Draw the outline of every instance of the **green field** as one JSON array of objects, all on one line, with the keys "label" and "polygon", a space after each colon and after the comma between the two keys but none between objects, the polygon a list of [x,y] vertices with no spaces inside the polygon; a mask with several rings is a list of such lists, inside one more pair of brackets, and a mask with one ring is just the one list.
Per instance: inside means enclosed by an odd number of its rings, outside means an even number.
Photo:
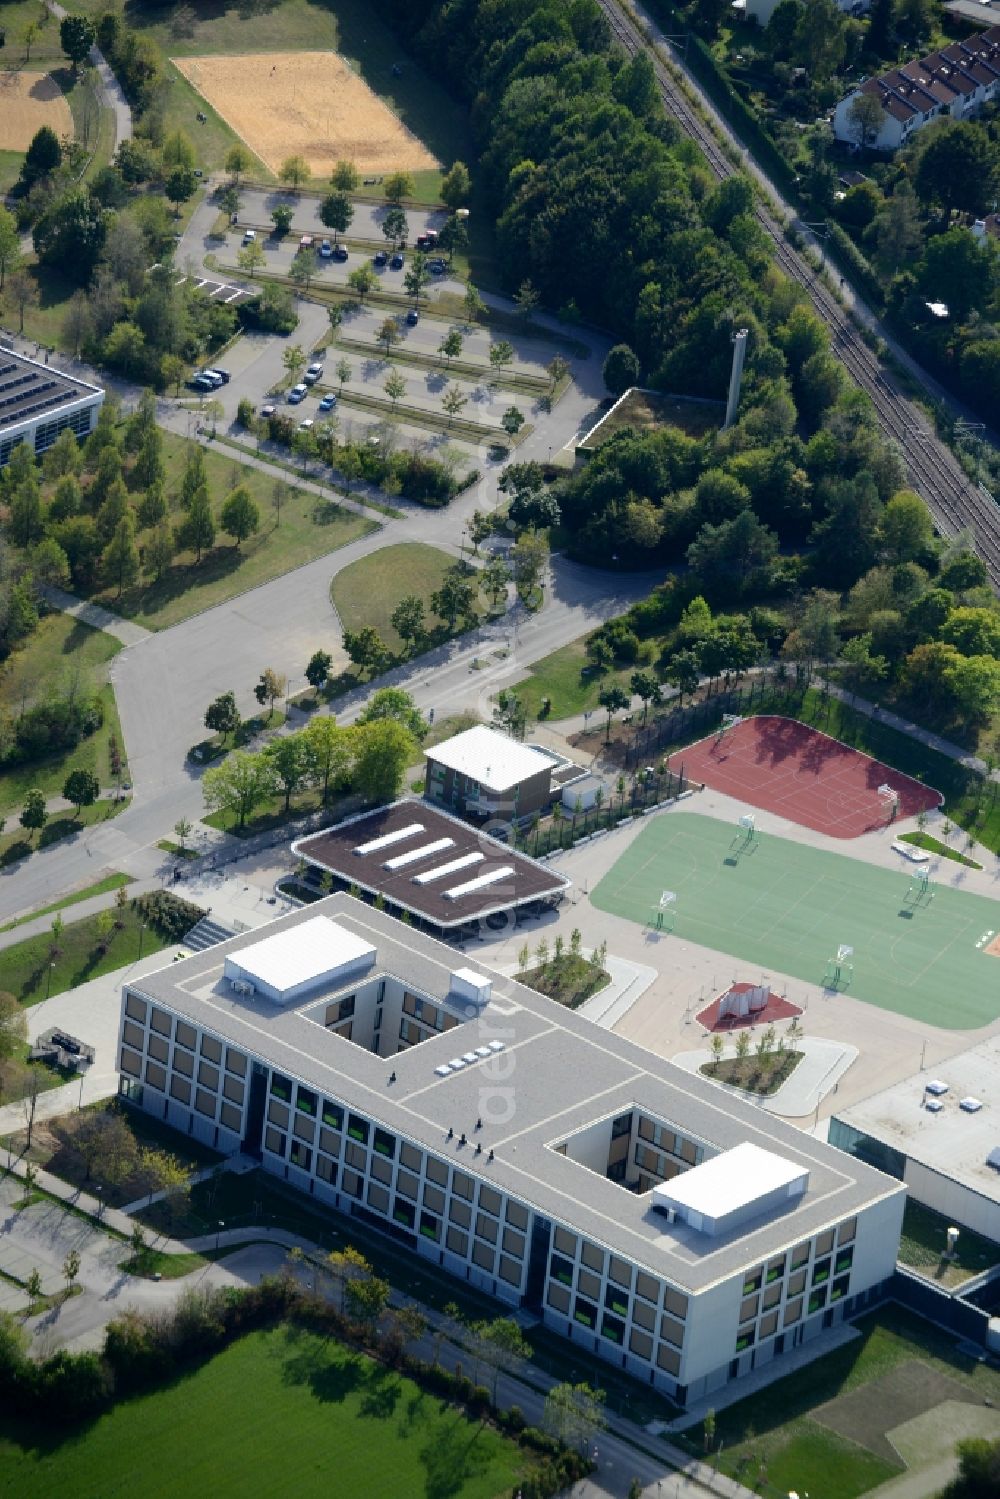
[{"label": "green field", "polygon": [[750,852],[739,854],[733,826],[708,817],[679,812],[653,819],[598,885],[590,898],[596,907],[647,924],[664,888],[677,891],[675,936],[733,956],[755,967],[779,971],[816,984],[823,982],[827,964],[841,943],[854,947],[854,975],[846,991],[853,997],[923,1022],[955,1029],[977,1028],[992,1022],[1000,1011],[1000,961],[976,948],[985,934],[1000,929],[1000,904],[988,898],[939,886],[928,905],[907,901],[909,871],[894,872],[765,834]]},{"label": "green field", "polygon": [[0,1460],[5,1492],[26,1499],[176,1499],[177,1494],[211,1495],[218,1499],[266,1494],[308,1499],[337,1495],[382,1499],[491,1499],[510,1494],[531,1466],[515,1444],[389,1370],[316,1334],[286,1326],[251,1334],[161,1392],[121,1402],[110,1414],[64,1437],[51,1427],[29,1430],[7,1418],[0,1427]]},{"label": "green field", "polygon": [[0,989],[12,993],[25,1005],[34,1004],[136,961],[141,948],[144,956],[169,945],[151,926],[141,930],[135,912],[129,909],[125,915],[123,929],[115,931],[107,951],[102,954],[98,949],[100,937],[96,915],[66,923],[59,938],[59,956],[53,961],[49,955],[54,938],[47,932],[0,949]]},{"label": "green field", "polygon": [[[423,543],[402,543],[382,548],[360,559],[335,575],[331,587],[331,599],[345,629],[354,630],[373,625],[389,649],[395,653],[403,652],[403,643],[390,623],[391,616],[403,596],[415,595],[423,601],[425,608],[425,625],[429,632],[444,629],[430,606],[430,595],[441,587],[445,574],[458,561],[441,550]],[[435,640],[444,637],[435,633]]]}]

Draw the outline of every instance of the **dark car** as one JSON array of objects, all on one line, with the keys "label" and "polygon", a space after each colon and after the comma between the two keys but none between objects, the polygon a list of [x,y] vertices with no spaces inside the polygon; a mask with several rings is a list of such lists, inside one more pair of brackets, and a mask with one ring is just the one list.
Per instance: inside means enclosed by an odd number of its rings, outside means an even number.
[{"label": "dark car", "polygon": [[410,309],[406,315],[406,323],[410,326],[415,326],[419,321],[419,312],[415,309]]},{"label": "dark car", "polygon": [[340,262],[346,262],[348,259],[348,251],[346,247],[338,244],[333,251],[333,260]]},{"label": "dark car", "polygon": [[212,391],[217,388],[214,382],[204,375],[200,374],[188,379],[187,384],[189,389],[202,393],[206,393]]},{"label": "dark car", "polygon": [[401,270],[404,265],[404,256],[398,252],[393,254],[388,267],[393,270]]},{"label": "dark car", "polygon": [[388,252],[379,250],[373,255],[373,263],[376,268],[384,268],[388,262]]},{"label": "dark car", "polygon": [[445,260],[439,257],[436,257],[428,260],[427,265],[429,270],[435,275],[444,275],[447,270],[447,265]]},{"label": "dark car", "polygon": [[219,367],[212,367],[212,370],[206,373],[218,375],[223,385],[230,383],[232,377],[230,371]]}]

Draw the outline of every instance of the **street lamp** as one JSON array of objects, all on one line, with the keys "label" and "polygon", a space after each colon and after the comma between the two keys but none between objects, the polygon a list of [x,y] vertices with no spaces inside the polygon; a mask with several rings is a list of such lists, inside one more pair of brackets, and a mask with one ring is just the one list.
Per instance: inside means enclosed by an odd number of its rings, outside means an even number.
[{"label": "street lamp", "polygon": [[224,1227],[224,1220],[218,1220],[217,1227],[216,1254],[218,1252],[220,1245],[220,1237]]},{"label": "street lamp", "polygon": [[55,961],[50,961],[50,962],[47,974],[46,999],[49,998],[52,976],[53,971],[55,967]]},{"label": "street lamp", "polygon": [[97,1201],[97,1218],[99,1222],[102,1216],[103,1206],[103,1187],[100,1185],[96,1185],[95,1190]]}]

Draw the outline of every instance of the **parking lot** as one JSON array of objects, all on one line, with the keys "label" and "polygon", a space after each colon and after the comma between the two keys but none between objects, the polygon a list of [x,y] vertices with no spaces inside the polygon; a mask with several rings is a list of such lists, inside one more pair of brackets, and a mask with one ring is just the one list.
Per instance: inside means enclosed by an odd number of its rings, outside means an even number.
[{"label": "parking lot", "polygon": [[[404,278],[413,250],[404,251],[404,266],[398,270],[373,265],[373,252],[349,248],[347,261],[324,259],[316,252],[314,282],[319,285],[329,284],[346,287],[350,272],[364,265],[374,269],[380,283],[379,289],[405,295]],[[299,233],[292,233],[280,239],[258,233],[257,242],[265,253],[266,261],[261,274],[288,275],[299,246]],[[441,276],[432,276],[424,294],[429,299],[444,290],[463,297],[465,290],[464,284],[448,274]],[[242,246],[242,236],[235,230],[217,252],[226,265],[236,269],[238,254]],[[334,239],[330,231],[322,231],[321,236]],[[384,238],[379,247],[385,248]]]},{"label": "parking lot", "polygon": [[211,277],[181,274],[177,278],[175,284],[180,285],[190,281],[194,286],[208,297],[234,306],[254,293],[245,286],[233,282],[221,281]]},{"label": "parking lot", "polygon": [[[290,207],[293,213],[292,228],[289,238],[297,239],[303,233],[311,233],[320,237],[332,234],[319,218],[320,197],[308,194],[298,195],[279,189],[270,190],[246,189],[241,192],[238,228],[252,227],[269,235],[273,228],[272,211],[280,205]],[[374,245],[384,245],[385,241],[381,226],[387,211],[387,205],[360,200],[353,200],[353,216],[348,235],[351,240],[369,241]],[[405,210],[410,243],[428,229],[441,229],[448,216],[445,210],[412,209],[408,206]]]}]

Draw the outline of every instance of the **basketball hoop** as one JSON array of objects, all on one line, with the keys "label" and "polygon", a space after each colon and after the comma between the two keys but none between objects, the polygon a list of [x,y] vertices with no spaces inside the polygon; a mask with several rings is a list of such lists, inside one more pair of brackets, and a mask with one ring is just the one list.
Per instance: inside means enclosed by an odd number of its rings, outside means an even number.
[{"label": "basketball hoop", "polygon": [[727,735],[744,721],[742,716],[730,713],[723,713],[721,722],[717,737],[720,741]]},{"label": "basketball hoop", "polygon": [[899,806],[899,792],[887,783],[883,783],[878,788],[877,794],[887,814],[887,819],[890,823],[895,820]]}]

